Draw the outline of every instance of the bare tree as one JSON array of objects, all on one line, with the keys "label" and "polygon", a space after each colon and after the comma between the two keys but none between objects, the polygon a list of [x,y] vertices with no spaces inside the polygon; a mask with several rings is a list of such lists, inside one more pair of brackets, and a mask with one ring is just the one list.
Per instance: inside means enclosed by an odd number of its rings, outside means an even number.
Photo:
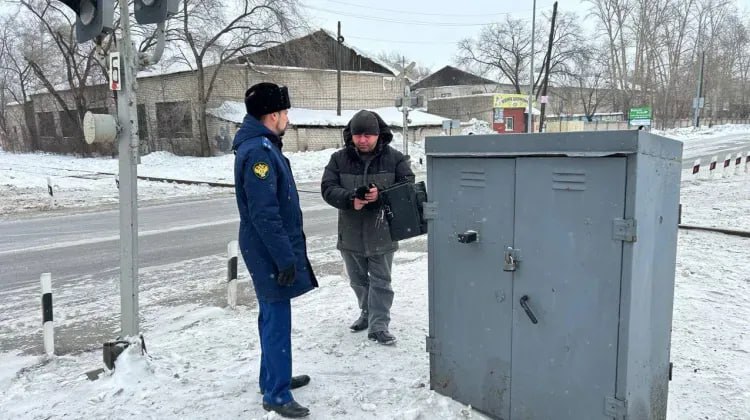
[{"label": "bare tree", "polygon": [[571,88],[571,93],[566,100],[579,104],[588,121],[592,121],[594,115],[602,104],[611,101],[611,90],[608,84],[606,59],[596,52],[601,49],[595,47],[593,43],[587,52],[577,57],[573,61],[569,72],[564,78],[562,82]]},{"label": "bare tree", "polygon": [[[528,84],[529,70],[529,61],[531,57],[531,49],[530,22],[507,16],[505,22],[484,27],[476,39],[464,39],[458,43],[457,63],[465,67],[478,68],[480,74],[488,74],[506,80],[513,85],[516,93],[521,93]],[[541,63],[541,68],[534,77],[533,88],[534,93],[537,97],[541,90],[541,81],[547,68],[546,61],[550,59],[549,72],[550,83],[554,83],[561,76],[569,73],[572,60],[582,53],[584,41],[583,34],[575,14],[568,12],[558,14],[550,55],[545,54],[548,49],[548,38],[552,15],[545,15],[543,23],[537,25],[535,49],[535,63]]]},{"label": "bare tree", "polygon": [[[103,62],[99,60],[93,42],[82,44],[76,42],[74,29],[75,19],[74,13],[60,3],[40,0],[20,0],[19,2],[33,18],[29,19],[25,15],[17,17],[40,29],[37,33],[25,33],[22,38],[31,46],[24,50],[24,60],[34,76],[53,98],[59,107],[74,124],[75,137],[82,140],[76,149],[80,152],[89,152],[90,148],[83,143],[82,120],[91,99],[91,93],[87,88],[92,85],[103,84],[106,80],[106,71]],[[65,97],[67,91],[73,103],[71,107]],[[107,48],[110,42],[106,37],[102,44]],[[38,25],[32,24],[34,20]]]},{"label": "bare tree", "polygon": [[[27,104],[31,92],[40,87],[40,85],[34,76],[30,65],[23,57],[28,54],[32,54],[38,46],[25,30],[33,30],[34,25],[30,28],[12,23],[17,21],[13,15],[0,20],[0,69],[2,76],[0,84],[0,114],[5,115],[7,102],[12,101],[23,106],[23,126],[21,134],[23,144],[31,150],[36,150],[38,146],[33,112]],[[8,121],[4,121],[6,128]]]},{"label": "bare tree", "polygon": [[521,93],[528,74],[528,65],[531,55],[530,28],[527,22],[507,15],[504,22],[483,27],[476,40],[469,38],[461,40],[458,44],[457,63],[466,66],[477,66],[481,69],[480,73],[493,72],[513,85],[516,93]]},{"label": "bare tree", "polygon": [[181,27],[177,45],[178,57],[196,71],[197,91],[195,114],[198,122],[202,156],[208,156],[213,153],[207,130],[206,115],[207,105],[216,86],[217,78],[222,68],[228,63],[255,50],[278,43],[291,33],[299,20],[299,6],[296,0],[239,0],[231,7],[225,7],[226,2],[215,0],[183,0],[181,12],[177,19]]},{"label": "bare tree", "polygon": [[608,44],[607,53],[609,61],[608,70],[612,86],[616,89],[618,100],[616,106],[624,112],[629,108],[632,94],[632,82],[630,78],[628,47],[632,41],[626,32],[627,26],[630,22],[633,8],[633,0],[583,0],[591,4],[590,14],[597,19],[599,32],[604,34]]}]

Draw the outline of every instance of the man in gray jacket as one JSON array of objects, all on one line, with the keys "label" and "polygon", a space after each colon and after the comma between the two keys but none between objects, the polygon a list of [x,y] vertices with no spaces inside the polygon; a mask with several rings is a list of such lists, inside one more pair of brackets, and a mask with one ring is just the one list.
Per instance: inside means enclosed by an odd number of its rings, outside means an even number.
[{"label": "man in gray jacket", "polygon": [[363,110],[353,116],[343,131],[345,146],[334,153],[325,169],[321,184],[322,195],[325,201],[339,210],[337,247],[341,252],[352,287],[358,300],[361,315],[349,328],[354,332],[369,330],[368,339],[387,345],[395,344],[396,338],[389,332],[390,310],[394,295],[391,285],[391,271],[394,254],[399,244],[391,239],[379,192],[396,183],[407,181],[413,183],[415,178],[407,156],[389,146],[393,136],[388,126],[376,113]]}]

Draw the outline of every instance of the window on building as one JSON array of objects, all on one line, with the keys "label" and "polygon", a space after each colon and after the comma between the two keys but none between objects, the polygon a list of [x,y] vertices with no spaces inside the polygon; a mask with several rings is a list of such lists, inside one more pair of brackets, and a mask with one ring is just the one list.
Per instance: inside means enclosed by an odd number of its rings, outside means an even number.
[{"label": "window on building", "polygon": [[514,118],[512,117],[506,117],[505,120],[505,130],[508,131],[513,131],[514,129]]},{"label": "window on building", "polygon": [[62,136],[70,138],[76,136],[78,122],[72,118],[69,113],[64,111],[59,111],[59,118],[61,126]]},{"label": "window on building", "polygon": [[159,138],[191,138],[193,134],[192,131],[192,120],[190,103],[186,101],[181,102],[164,102],[156,104],[156,111],[158,130]]},{"label": "window on building", "polygon": [[447,97],[449,97],[453,95],[450,93],[441,93],[440,97],[442,98]]},{"label": "window on building", "polygon": [[148,128],[146,111],[145,104],[141,104],[137,106],[137,113],[138,131],[138,135],[140,139],[148,138]]},{"label": "window on building", "polygon": [[56,127],[53,112],[41,112],[37,114],[37,119],[40,137],[56,137]]}]

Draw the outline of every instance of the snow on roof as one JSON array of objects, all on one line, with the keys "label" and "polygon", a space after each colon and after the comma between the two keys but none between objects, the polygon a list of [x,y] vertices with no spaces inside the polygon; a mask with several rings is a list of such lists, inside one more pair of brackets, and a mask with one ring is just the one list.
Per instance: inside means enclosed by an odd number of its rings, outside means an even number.
[{"label": "snow on roof", "polygon": [[[360,110],[342,110],[338,117],[335,110],[318,110],[302,108],[290,108],[289,113],[290,124],[294,126],[319,126],[342,127],[346,125],[355,113]],[[207,113],[223,120],[241,124],[246,114],[245,103],[232,101],[225,101],[221,106],[207,110]],[[445,118],[417,110],[411,110],[409,114],[410,126],[414,127],[425,126],[441,126]],[[401,110],[395,107],[383,107],[381,108],[368,108],[368,110],[375,112],[390,126],[402,127],[403,116]]]}]

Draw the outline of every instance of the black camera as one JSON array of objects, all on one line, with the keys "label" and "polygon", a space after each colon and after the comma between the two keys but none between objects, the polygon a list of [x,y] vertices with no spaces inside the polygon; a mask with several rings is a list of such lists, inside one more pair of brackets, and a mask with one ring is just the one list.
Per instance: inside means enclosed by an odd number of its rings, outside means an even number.
[{"label": "black camera", "polygon": [[371,183],[367,186],[361,186],[356,189],[354,194],[355,198],[357,198],[361,200],[365,200],[365,195],[369,192],[371,188],[377,188],[376,184],[372,183]]}]

